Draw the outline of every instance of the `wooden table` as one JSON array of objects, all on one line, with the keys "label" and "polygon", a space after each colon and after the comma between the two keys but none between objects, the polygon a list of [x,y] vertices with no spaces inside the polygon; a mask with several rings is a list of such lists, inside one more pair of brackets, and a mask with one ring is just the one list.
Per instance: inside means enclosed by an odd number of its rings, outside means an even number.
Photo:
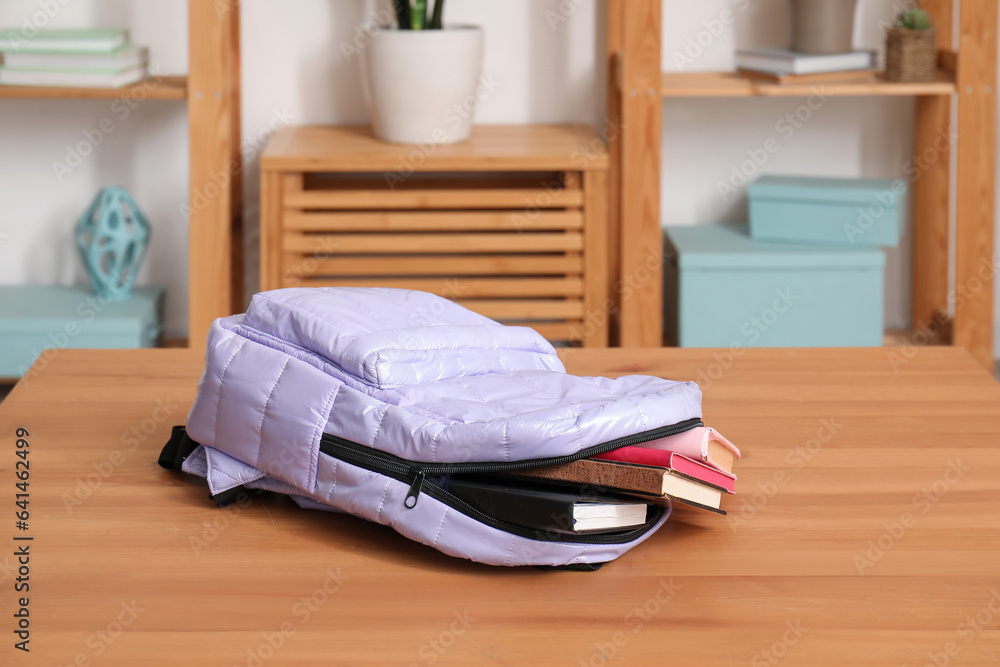
[{"label": "wooden table", "polygon": [[[283,497],[261,494],[243,506],[215,509],[201,480],[160,470],[154,462],[172,424],[183,422],[201,366],[200,357],[181,350],[94,352],[65,350],[14,390],[0,408],[4,518],[0,663],[7,665],[443,665],[597,665],[628,664],[769,665],[946,664],[985,665],[1000,662],[1000,387],[967,353],[955,348],[863,350],[747,350],[734,359],[714,350],[569,350],[563,354],[571,371],[590,374],[655,373],[679,379],[703,379],[706,419],[744,449],[737,496],[728,498],[729,517],[680,510],[656,536],[595,574],[495,568],[450,558],[359,519],[302,510]],[[30,544],[30,655],[14,650],[14,545]],[[30,430],[30,530],[15,531],[15,429]]]}]

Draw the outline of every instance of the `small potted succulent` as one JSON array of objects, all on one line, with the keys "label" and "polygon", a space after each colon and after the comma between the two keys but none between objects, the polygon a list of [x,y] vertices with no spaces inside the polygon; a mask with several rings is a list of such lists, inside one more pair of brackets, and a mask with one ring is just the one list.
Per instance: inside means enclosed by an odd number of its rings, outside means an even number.
[{"label": "small potted succulent", "polygon": [[859,0],[791,0],[792,26],[792,50],[805,53],[843,53],[852,51],[856,9]]},{"label": "small potted succulent", "polygon": [[890,81],[906,82],[933,81],[936,77],[937,65],[936,30],[926,12],[922,10],[911,9],[900,13],[894,26],[887,31],[886,66],[886,79]]},{"label": "small potted succulent", "polygon": [[483,50],[483,31],[477,26],[445,25],[442,20],[444,0],[436,0],[428,13],[428,0],[393,0],[397,28],[382,26],[373,32],[370,42],[361,54],[363,85],[374,134],[382,140],[398,143],[429,144],[454,143],[467,139],[470,133],[478,100],[476,95],[482,74]]}]

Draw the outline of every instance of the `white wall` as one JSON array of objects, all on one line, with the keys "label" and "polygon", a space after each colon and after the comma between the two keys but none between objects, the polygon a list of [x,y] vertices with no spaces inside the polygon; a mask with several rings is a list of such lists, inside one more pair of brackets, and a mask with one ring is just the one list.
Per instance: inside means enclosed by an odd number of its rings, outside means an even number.
[{"label": "white wall", "polygon": [[[70,234],[78,216],[101,185],[121,184],[131,190],[154,223],[153,246],[139,281],[169,286],[168,334],[185,335],[187,301],[186,226],[179,207],[187,197],[187,132],[183,102],[144,101],[123,120],[108,101],[0,101],[0,235],[0,284],[83,281]],[[356,58],[346,59],[341,45],[353,43],[356,28],[385,0],[243,0],[242,21],[243,108],[249,289],[255,285],[258,178],[257,153],[277,123],[345,123],[366,121]],[[479,123],[582,121],[601,124],[604,114],[604,2],[600,0],[448,0],[447,20],[487,26],[486,70],[501,86],[480,108]],[[721,103],[717,100],[667,100],[664,112],[663,224],[697,224],[746,219],[745,193],[722,200],[717,187],[746,156],[746,152],[775,134],[774,122],[803,102],[797,99],[748,99]],[[831,99],[769,159],[762,171],[879,177],[898,177],[912,150],[912,99]],[[136,43],[150,44],[155,64],[165,73],[186,71],[186,2],[147,0],[5,0],[0,5],[0,25],[15,26],[43,16],[49,27],[128,25]],[[787,0],[664,0],[664,69],[676,69],[674,55],[728,7],[736,16],[685,69],[731,69],[734,48],[788,44]],[[890,252],[886,291],[887,325],[901,328],[909,323],[909,233],[901,248]],[[107,116],[117,128],[60,183],[51,167]],[[894,0],[863,0],[856,39],[859,46],[879,48],[881,40],[876,21],[891,14]],[[55,7],[53,18],[37,13]]]}]

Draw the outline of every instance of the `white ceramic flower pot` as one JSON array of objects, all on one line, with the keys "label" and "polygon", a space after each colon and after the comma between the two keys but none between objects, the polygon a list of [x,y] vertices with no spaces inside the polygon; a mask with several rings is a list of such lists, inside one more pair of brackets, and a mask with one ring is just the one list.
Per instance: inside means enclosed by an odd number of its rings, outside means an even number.
[{"label": "white ceramic flower pot", "polygon": [[385,141],[400,143],[456,143],[469,138],[479,97],[483,57],[483,30],[474,26],[452,26],[441,30],[407,30],[381,29],[373,33],[371,42],[362,52],[362,74],[364,90],[374,134]]}]

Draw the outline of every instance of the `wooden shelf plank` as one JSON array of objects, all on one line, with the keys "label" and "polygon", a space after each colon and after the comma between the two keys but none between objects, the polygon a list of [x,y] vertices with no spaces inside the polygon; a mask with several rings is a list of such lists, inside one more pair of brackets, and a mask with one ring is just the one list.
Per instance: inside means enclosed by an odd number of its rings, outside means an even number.
[{"label": "wooden shelf plank", "polygon": [[524,214],[517,212],[406,212],[402,213],[384,212],[352,212],[333,213],[286,213],[284,228],[290,230],[324,232],[431,232],[454,231],[515,231],[578,230],[583,228],[583,214],[578,211],[538,211],[529,221]]},{"label": "wooden shelf plank", "polygon": [[394,234],[307,234],[285,233],[282,246],[284,251],[291,253],[312,253],[317,256],[349,254],[374,254],[461,253],[465,254],[514,252],[521,253],[568,252],[583,251],[583,234],[578,232],[561,233],[481,233],[459,234],[450,233]]},{"label": "wooden shelf plank", "polygon": [[586,315],[582,301],[572,300],[531,299],[521,300],[495,299],[458,299],[457,303],[486,317],[501,320],[517,320],[524,321],[537,320],[550,321],[564,319],[581,319]]},{"label": "wooden shelf plank", "polygon": [[578,277],[532,278],[514,278],[499,276],[483,278],[423,278],[413,277],[391,278],[349,278],[325,277],[301,279],[296,286],[304,287],[379,287],[422,291],[446,297],[454,297],[459,294],[465,298],[528,298],[551,297],[584,297],[583,279]]},{"label": "wooden shelf plank", "polygon": [[577,190],[555,189],[548,191],[541,189],[488,189],[466,188],[450,190],[360,190],[349,191],[331,190],[315,190],[284,193],[283,202],[286,207],[294,209],[329,210],[345,210],[349,209],[368,210],[453,209],[479,210],[488,209],[509,209],[524,211],[539,209],[580,207],[583,203],[582,191]]},{"label": "wooden shelf plank", "polygon": [[415,257],[394,257],[377,262],[370,257],[286,257],[283,268],[285,276],[306,277],[315,275],[357,277],[371,276],[376,277],[404,276],[419,277],[433,276],[454,277],[501,275],[507,276],[526,275],[579,275],[583,273],[583,258],[578,255],[532,254],[484,254],[480,255],[423,255]]},{"label": "wooden shelf plank", "polygon": [[0,99],[111,99],[128,97],[134,99],[181,100],[187,98],[187,77],[181,75],[147,79],[141,82],[120,88],[89,88],[0,85]]},{"label": "wooden shelf plank", "polygon": [[376,139],[368,126],[289,126],[276,131],[261,158],[261,170],[316,172],[386,172],[390,175],[415,172],[454,171],[577,171],[607,168],[608,156],[603,143],[590,125],[572,124],[530,125],[476,126],[469,140],[455,144],[435,144],[405,145],[388,143]]},{"label": "wooden shelf plank", "polygon": [[556,341],[579,342],[583,340],[582,332],[584,328],[583,324],[579,322],[533,322],[523,326],[528,326],[533,329],[543,337],[550,341]]},{"label": "wooden shelf plank", "polygon": [[888,82],[880,78],[873,81],[868,81],[799,85],[765,83],[742,78],[731,72],[665,72],[662,76],[662,93],[664,97],[745,97],[754,96],[777,97],[806,97],[818,93],[828,96],[906,96],[951,95],[957,91],[953,75],[942,69],[934,82],[904,83]]},{"label": "wooden shelf plank", "polygon": [[[921,329],[886,329],[883,336],[883,345],[888,347],[892,346],[908,348],[920,348],[928,346],[948,346],[948,335],[940,328],[933,328],[925,326]],[[950,323],[946,326],[950,331]]]},{"label": "wooden shelf plank", "polygon": [[[883,347],[897,347],[906,348],[910,350],[932,346],[948,346],[947,336],[939,329],[926,328],[916,330],[912,329],[886,329],[883,334]],[[676,343],[665,336],[663,340],[663,347],[676,347]]]}]

